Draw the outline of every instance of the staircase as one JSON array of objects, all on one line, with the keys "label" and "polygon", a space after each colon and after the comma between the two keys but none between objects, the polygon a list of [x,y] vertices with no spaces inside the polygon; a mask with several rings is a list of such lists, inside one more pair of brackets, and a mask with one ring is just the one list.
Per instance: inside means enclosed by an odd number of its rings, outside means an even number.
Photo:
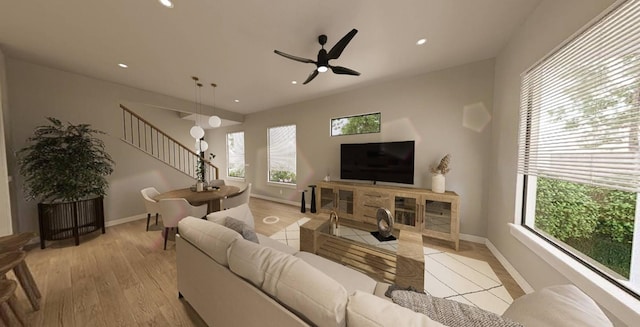
[{"label": "staircase", "polygon": [[[121,104],[123,123],[123,136],[121,140],[173,168],[197,180],[197,167],[200,156],[192,150],[171,137],[132,111]],[[202,158],[204,162],[205,176],[205,180],[219,179],[219,169],[206,159]]]}]

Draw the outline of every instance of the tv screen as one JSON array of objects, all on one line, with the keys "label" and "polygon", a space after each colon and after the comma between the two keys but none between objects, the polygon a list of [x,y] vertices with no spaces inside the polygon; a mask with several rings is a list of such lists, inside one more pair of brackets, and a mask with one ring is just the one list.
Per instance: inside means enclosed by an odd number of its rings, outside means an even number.
[{"label": "tv screen", "polygon": [[346,179],[391,182],[409,184],[413,184],[414,178],[414,141],[403,141],[399,142],[364,143],[356,144],[341,144],[341,168],[340,179]]}]

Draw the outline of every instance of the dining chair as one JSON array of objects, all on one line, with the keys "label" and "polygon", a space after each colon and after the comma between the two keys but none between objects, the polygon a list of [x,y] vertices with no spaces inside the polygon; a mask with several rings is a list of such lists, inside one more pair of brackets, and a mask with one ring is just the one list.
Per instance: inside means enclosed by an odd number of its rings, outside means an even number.
[{"label": "dining chair", "polygon": [[224,197],[221,201],[221,209],[224,210],[236,207],[242,204],[248,204],[249,202],[252,184],[253,183],[249,183],[245,189],[237,194],[229,197]]},{"label": "dining chair", "polygon": [[218,187],[226,185],[225,180],[223,179],[214,179],[210,181],[208,185],[213,187],[214,186]]},{"label": "dining chair", "polygon": [[207,213],[207,203],[199,206],[192,206],[185,198],[172,198],[170,199],[162,199],[158,201],[160,216],[161,214],[164,228],[164,248],[166,251],[169,230],[172,230],[177,227],[180,220],[188,216],[200,218],[204,217]]},{"label": "dining chair", "polygon": [[159,207],[158,202],[153,199],[156,196],[160,194],[154,187],[147,187],[149,188],[142,189],[141,192],[147,212],[147,218],[146,231],[150,230],[149,229],[149,225],[151,214],[155,214],[156,222],[156,226],[158,223]]}]

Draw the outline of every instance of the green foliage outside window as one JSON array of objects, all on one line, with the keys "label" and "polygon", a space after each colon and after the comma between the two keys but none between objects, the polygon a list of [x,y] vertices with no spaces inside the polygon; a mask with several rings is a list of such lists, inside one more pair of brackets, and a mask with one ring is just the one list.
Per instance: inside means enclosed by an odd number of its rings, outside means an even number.
[{"label": "green foliage outside window", "polygon": [[230,168],[228,172],[229,177],[231,177],[244,178],[244,174],[245,172],[244,168],[234,168],[236,169]]},{"label": "green foliage outside window", "polygon": [[348,135],[374,133],[380,133],[381,113],[375,113],[373,114],[368,114],[356,116],[337,118],[331,120],[331,136]]},{"label": "green foliage outside window", "polygon": [[282,170],[274,170],[270,171],[269,181],[273,182],[288,183],[295,184],[296,182],[296,175],[294,172]]},{"label": "green foliage outside window", "polygon": [[564,242],[597,261],[624,276],[629,277],[630,262],[632,246],[636,201],[636,193],[614,190],[548,178],[538,177],[537,182],[537,194],[535,227]]}]

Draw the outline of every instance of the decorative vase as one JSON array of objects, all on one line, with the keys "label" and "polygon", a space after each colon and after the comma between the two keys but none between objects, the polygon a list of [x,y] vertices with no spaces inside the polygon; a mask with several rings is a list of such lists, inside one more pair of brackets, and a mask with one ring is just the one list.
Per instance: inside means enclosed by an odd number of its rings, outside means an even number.
[{"label": "decorative vase", "polygon": [[200,181],[199,180],[196,184],[196,190],[197,192],[201,192],[204,191],[204,182]]},{"label": "decorative vase", "polygon": [[433,174],[432,177],[432,191],[436,193],[444,193],[445,191],[445,177],[443,174],[437,173],[439,174]]}]

